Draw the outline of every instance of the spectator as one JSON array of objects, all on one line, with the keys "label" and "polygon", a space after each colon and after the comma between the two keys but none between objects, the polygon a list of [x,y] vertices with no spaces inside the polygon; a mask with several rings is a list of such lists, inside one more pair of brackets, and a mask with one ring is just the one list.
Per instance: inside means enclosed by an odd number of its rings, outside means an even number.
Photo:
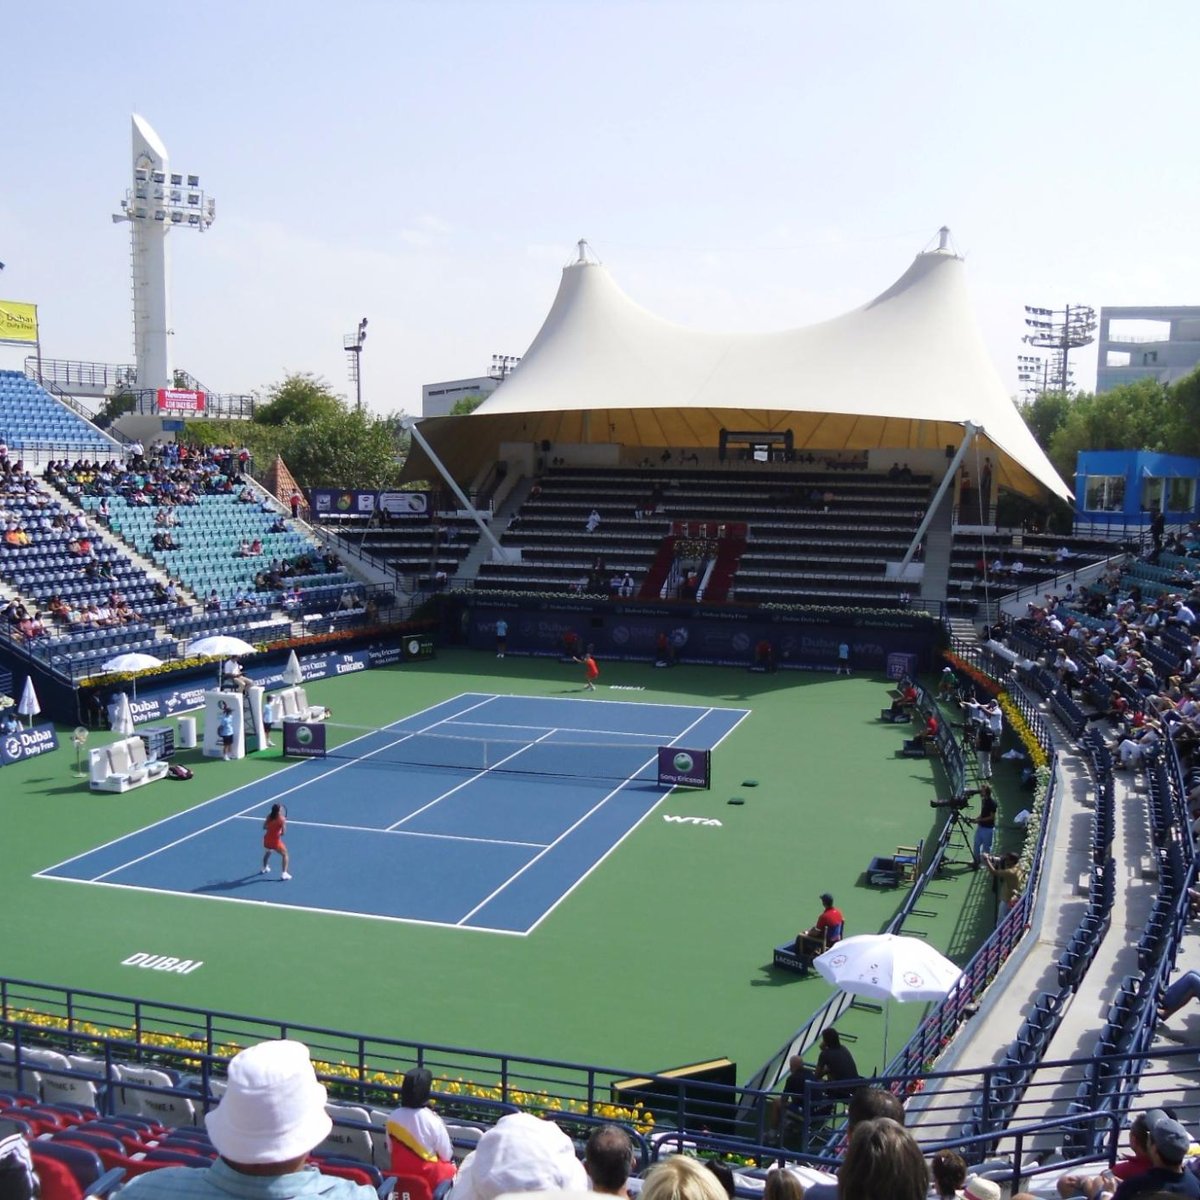
[{"label": "spectator", "polygon": [[967,1165],[965,1159],[954,1150],[941,1150],[934,1154],[929,1164],[935,1190],[938,1200],[952,1200],[960,1195],[967,1176]]},{"label": "spectator", "polygon": [[304,1165],[310,1151],[327,1137],[333,1125],[325,1110],[327,1090],[317,1081],[306,1046],[294,1041],[268,1041],[243,1050],[229,1062],[227,1088],[219,1104],[205,1119],[209,1136],[220,1157],[209,1166],[165,1168],[136,1177],[121,1190],[131,1200],[229,1200],[292,1200],[300,1197],[327,1200],[376,1200],[374,1189],[330,1176],[323,1176]]},{"label": "spectator", "polygon": [[[925,1200],[929,1187],[929,1171],[919,1145],[901,1124],[887,1117],[860,1121],[854,1126],[838,1176],[838,1200],[879,1200],[882,1196],[892,1200]],[[973,1200],[993,1200],[984,1194]]]},{"label": "spectator", "polygon": [[1148,1148],[1147,1113],[1138,1113],[1131,1123],[1129,1133],[1129,1143],[1132,1154],[1114,1165],[1111,1171],[1102,1171],[1094,1176],[1083,1173],[1068,1173],[1059,1178],[1056,1185],[1059,1196],[1066,1200],[1070,1197],[1085,1196],[1091,1200],[1102,1191],[1113,1192],[1119,1182],[1132,1176],[1142,1174],[1153,1167]]},{"label": "spectator", "polygon": [[[511,1113],[502,1117],[482,1135],[476,1147],[461,1164],[453,1190],[455,1200],[494,1200],[502,1194],[561,1190],[582,1191],[586,1189],[587,1177],[583,1166],[576,1157],[573,1142],[555,1124],[526,1113]],[[710,1200],[725,1200],[722,1196],[713,1196]]]},{"label": "spectator", "polygon": [[[1200,1179],[1182,1167],[1191,1147],[1191,1139],[1186,1129],[1159,1108],[1146,1113],[1147,1151],[1152,1165],[1147,1171],[1122,1180],[1111,1195],[1113,1200],[1130,1200],[1134,1197],[1167,1194],[1200,1198]],[[1098,1200],[1108,1200],[1109,1192],[1100,1192]]]},{"label": "spectator", "polygon": [[602,521],[597,509],[593,508],[586,522],[585,528],[587,533],[593,533],[599,526]]},{"label": "spectator", "polygon": [[1024,879],[1019,864],[1019,856],[1014,852],[1009,852],[998,859],[986,853],[982,857],[983,864],[999,883],[1001,907],[1002,914],[1014,905],[1023,886]]},{"label": "spectator", "polygon": [[[770,1098],[767,1113],[768,1132],[781,1131],[787,1111],[803,1113],[805,1087],[816,1080],[816,1072],[808,1066],[801,1054],[794,1054],[789,1060],[789,1073],[786,1078],[780,1096]],[[777,1132],[773,1140],[778,1140]]]},{"label": "spectator", "polygon": [[616,1124],[606,1124],[593,1131],[586,1144],[584,1166],[591,1184],[591,1192],[628,1198],[627,1180],[636,1167],[632,1142],[627,1132]]},{"label": "spectator", "polygon": [[716,1178],[695,1160],[680,1154],[676,1154],[654,1165],[646,1174],[639,1196],[644,1200],[726,1200],[726,1193]]},{"label": "spectator", "polygon": [[293,490],[289,498],[289,505],[292,519],[298,519],[300,514],[300,510],[303,503],[303,498],[301,494],[298,490]]},{"label": "spectator", "polygon": [[[856,1081],[861,1077],[853,1056],[847,1047],[842,1045],[838,1032],[834,1028],[830,1027],[823,1030],[821,1036],[821,1049],[817,1060],[816,1073],[818,1079],[830,1083],[839,1083],[847,1081]],[[827,1094],[834,1100],[847,1100],[856,1088],[850,1087],[830,1089]]]},{"label": "spectator", "polygon": [[763,1200],[804,1200],[805,1190],[799,1177],[789,1169],[773,1166],[769,1171],[764,1185]]},{"label": "spectator", "polygon": [[965,1180],[962,1193],[965,1200],[1001,1200],[1002,1193],[999,1184],[989,1178],[974,1173]]},{"label": "spectator", "polygon": [[433,1076],[427,1068],[413,1068],[405,1073],[402,1083],[400,1105],[388,1117],[387,1125],[388,1141],[391,1153],[391,1170],[395,1175],[418,1176],[424,1179],[432,1192],[445,1180],[452,1179],[457,1171],[453,1161],[453,1146],[444,1122],[429,1106]]},{"label": "spectator", "polygon": [[1194,970],[1189,970],[1177,977],[1165,990],[1158,1009],[1158,1019],[1162,1022],[1166,1021],[1189,1002],[1200,998],[1200,973]]},{"label": "spectator", "polygon": [[734,1176],[730,1167],[715,1159],[707,1159],[704,1163],[705,1168],[715,1177],[725,1192],[728,1200],[734,1200],[736,1193],[736,1186]]}]

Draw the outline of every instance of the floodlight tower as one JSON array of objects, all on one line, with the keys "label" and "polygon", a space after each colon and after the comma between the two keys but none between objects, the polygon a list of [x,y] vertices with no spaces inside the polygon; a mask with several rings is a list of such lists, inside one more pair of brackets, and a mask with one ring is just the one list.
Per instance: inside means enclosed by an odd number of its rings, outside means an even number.
[{"label": "floodlight tower", "polygon": [[1096,330],[1096,311],[1088,306],[1066,306],[1062,311],[1026,305],[1026,324],[1031,331],[1021,339],[1028,345],[1056,351],[1055,364],[1058,376],[1058,390],[1065,394],[1071,389],[1071,373],[1069,363],[1070,351],[1091,344]]},{"label": "floodlight tower", "polygon": [[114,223],[129,222],[131,227],[131,254],[135,360],[138,386],[144,389],[171,388],[174,384],[169,338],[171,332],[167,235],[173,227],[205,232],[215,220],[215,201],[202,192],[198,175],[170,172],[167,151],[158,135],[143,117],[132,115],[132,185],[121,203],[122,213],[112,214]]}]

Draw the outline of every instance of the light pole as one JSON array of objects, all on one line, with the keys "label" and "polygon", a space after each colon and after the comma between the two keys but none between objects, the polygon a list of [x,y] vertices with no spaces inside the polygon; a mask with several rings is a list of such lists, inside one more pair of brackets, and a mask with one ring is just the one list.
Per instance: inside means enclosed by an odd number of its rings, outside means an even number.
[{"label": "light pole", "polygon": [[1022,339],[1026,344],[1055,351],[1059,390],[1065,394],[1069,393],[1071,382],[1069,363],[1069,351],[1091,344],[1096,330],[1096,310],[1086,305],[1066,306],[1062,311],[1026,305],[1026,324],[1030,330]]},{"label": "light pole", "polygon": [[168,388],[175,385],[169,344],[170,324],[169,278],[166,236],[173,228],[205,232],[215,220],[215,200],[201,189],[198,175],[170,170],[166,148],[154,130],[141,116],[132,116],[132,184],[121,203],[122,212],[112,215],[114,223],[128,222],[131,226],[135,357],[137,366],[137,383],[140,388]]},{"label": "light pole", "polygon": [[1022,354],[1017,356],[1018,380],[1023,386],[1022,391],[1029,400],[1035,400],[1037,396],[1048,391],[1051,368],[1051,361],[1048,357]]},{"label": "light pole", "polygon": [[502,382],[514,370],[521,360],[519,356],[493,354],[491,366],[488,373],[488,377]]},{"label": "light pole", "polygon": [[361,354],[367,335],[368,318],[364,317],[359,322],[355,333],[345,335],[343,341],[344,348],[347,353],[350,377],[356,388],[356,405],[358,412],[362,411],[361,360]]}]

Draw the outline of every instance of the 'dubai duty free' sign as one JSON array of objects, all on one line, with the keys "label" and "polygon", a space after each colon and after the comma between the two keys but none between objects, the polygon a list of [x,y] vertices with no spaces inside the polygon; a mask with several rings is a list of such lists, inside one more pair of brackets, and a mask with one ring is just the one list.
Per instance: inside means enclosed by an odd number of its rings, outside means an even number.
[{"label": "'dubai duty free' sign", "polygon": [[57,734],[52,724],[43,724],[27,729],[4,735],[0,739],[0,766],[8,765],[32,758],[56,749],[58,745]]}]

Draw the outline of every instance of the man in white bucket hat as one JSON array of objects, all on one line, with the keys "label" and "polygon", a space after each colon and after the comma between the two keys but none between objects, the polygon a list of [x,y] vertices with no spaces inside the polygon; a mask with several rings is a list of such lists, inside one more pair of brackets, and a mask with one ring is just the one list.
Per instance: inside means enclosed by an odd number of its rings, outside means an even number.
[{"label": "man in white bucket hat", "polygon": [[307,1047],[293,1040],[264,1041],[239,1053],[229,1063],[226,1090],[218,1107],[206,1115],[207,1134],[220,1157],[207,1169],[180,1167],[153,1171],[133,1179],[121,1193],[133,1200],[287,1200],[312,1197],[327,1200],[377,1200],[375,1190],[304,1166],[309,1153],[327,1137],[333,1125],[325,1110],[327,1091],[317,1080]]}]

